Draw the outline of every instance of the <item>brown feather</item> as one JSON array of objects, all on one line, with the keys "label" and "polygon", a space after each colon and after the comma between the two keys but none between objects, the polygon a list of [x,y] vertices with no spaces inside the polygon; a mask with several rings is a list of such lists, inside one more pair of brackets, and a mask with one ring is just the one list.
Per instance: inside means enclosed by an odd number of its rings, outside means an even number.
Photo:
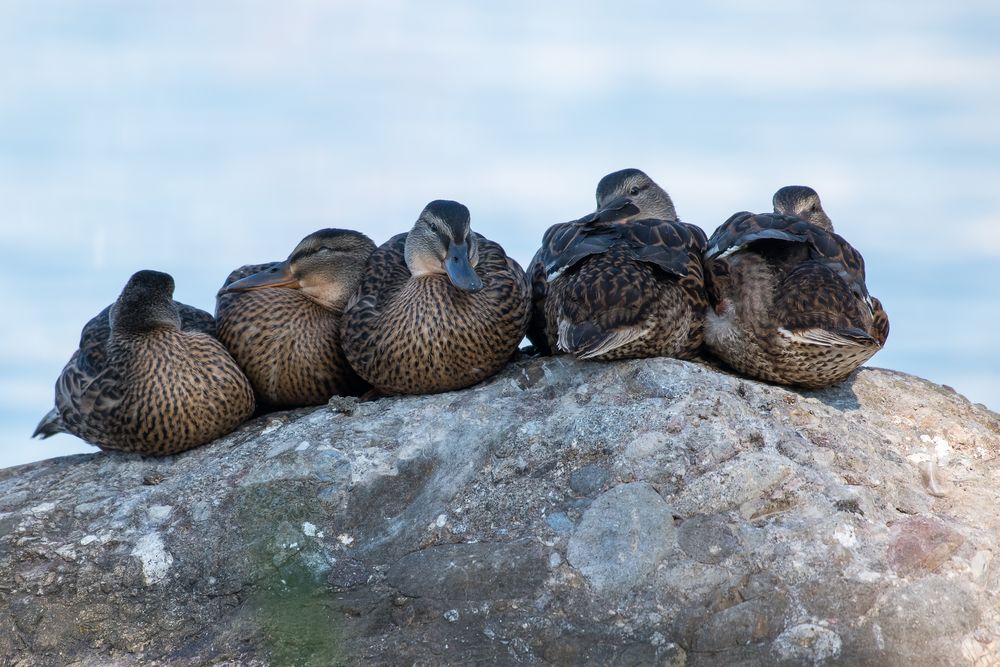
[{"label": "brown feather", "polygon": [[55,402],[61,428],[103,449],[159,455],[174,454],[206,443],[231,431],[254,412],[254,399],[250,385],[234,361],[219,342],[204,332],[212,318],[208,313],[174,302],[184,329],[164,325],[141,331],[114,330],[109,324],[109,309],[104,310],[84,327],[79,347],[57,380]]},{"label": "brown feather", "polygon": [[660,220],[631,220],[608,225],[593,225],[585,217],[584,222],[564,223],[550,228],[532,265],[534,309],[544,313],[545,346],[554,351],[567,352],[582,358],[615,359],[663,356],[693,359],[702,343],[703,312],[707,306],[701,256],[705,248],[705,235],[696,227],[684,223]]},{"label": "brown feather", "polygon": [[734,369],[748,376],[775,382],[810,387],[826,386],[841,381],[880,349],[888,333],[888,320],[877,299],[870,299],[865,282],[864,258],[839,235],[798,218],[784,215],[739,213],[731,217],[709,238],[706,259],[708,289],[713,308],[707,313],[705,347]]},{"label": "brown feather", "polygon": [[444,273],[413,277],[403,257],[407,234],[399,234],[372,253],[359,289],[345,311],[342,326],[342,341],[347,358],[358,373],[384,394],[419,394],[454,390],[475,384],[493,375],[508,362],[525,333],[529,319],[530,297],[524,272],[497,244],[478,235],[478,263],[474,270],[484,283],[483,289],[473,293],[456,289]]}]

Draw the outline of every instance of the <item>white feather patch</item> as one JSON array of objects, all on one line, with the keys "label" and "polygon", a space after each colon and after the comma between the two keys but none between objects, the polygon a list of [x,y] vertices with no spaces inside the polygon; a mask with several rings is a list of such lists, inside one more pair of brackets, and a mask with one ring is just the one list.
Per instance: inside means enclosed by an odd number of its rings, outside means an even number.
[{"label": "white feather patch", "polygon": [[565,267],[546,273],[546,281],[551,282],[560,276],[565,271]]},{"label": "white feather patch", "polygon": [[612,332],[602,340],[599,346],[585,353],[577,355],[579,359],[588,359],[600,356],[604,354],[641,338],[649,332],[648,328],[629,327],[617,329]]},{"label": "white feather patch", "polygon": [[[743,249],[745,247],[742,245],[737,245],[728,249],[716,257],[719,259],[723,259]],[[711,252],[709,254],[711,257]]]},{"label": "white feather patch", "polygon": [[779,334],[790,341],[796,343],[824,347],[863,347],[858,341],[844,337],[822,328],[815,328],[793,331],[781,327],[777,329]]}]

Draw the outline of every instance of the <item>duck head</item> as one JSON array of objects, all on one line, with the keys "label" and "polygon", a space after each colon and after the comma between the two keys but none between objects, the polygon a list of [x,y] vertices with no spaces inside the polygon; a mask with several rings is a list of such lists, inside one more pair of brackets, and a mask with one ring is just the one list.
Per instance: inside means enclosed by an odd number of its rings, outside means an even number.
[{"label": "duck head", "polygon": [[829,232],[834,232],[832,222],[823,209],[818,195],[815,190],[807,186],[793,186],[782,187],[774,194],[772,202],[775,213],[797,217],[805,220]]},{"label": "duck head", "polygon": [[365,265],[376,245],[366,236],[357,231],[338,229],[323,229],[306,236],[295,248],[286,260],[257,273],[233,282],[221,290],[219,294],[279,287],[301,290],[302,294],[321,305],[334,310],[342,308],[360,280]]},{"label": "duck head", "polygon": [[470,293],[482,290],[483,282],[474,270],[479,261],[477,237],[471,232],[469,210],[461,203],[445,200],[436,200],[429,203],[423,210],[413,228],[407,236],[405,244],[405,261],[413,277],[434,274],[445,274],[456,288]]},{"label": "duck head", "polygon": [[677,217],[671,198],[663,189],[641,170],[630,168],[608,174],[599,181],[596,191],[597,211],[593,215],[594,219],[606,222],[618,221],[623,222],[638,218],[651,218],[674,221]]},{"label": "duck head", "polygon": [[109,314],[112,331],[123,332],[143,332],[158,328],[172,328],[179,329],[181,325],[178,311],[172,299],[175,285],[173,279],[169,274],[150,270],[142,270],[132,275],[117,300],[112,306]]}]

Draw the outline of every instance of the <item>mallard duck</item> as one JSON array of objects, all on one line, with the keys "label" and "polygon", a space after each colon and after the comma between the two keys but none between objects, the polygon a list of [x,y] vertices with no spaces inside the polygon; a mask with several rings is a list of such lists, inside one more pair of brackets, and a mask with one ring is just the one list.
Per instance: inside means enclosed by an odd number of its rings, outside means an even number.
[{"label": "mallard duck", "polygon": [[46,437],[57,432],[69,432],[103,449],[163,455],[185,451],[227,434],[252,415],[255,406],[251,385],[222,345],[210,335],[212,315],[173,301],[174,280],[166,273],[142,270],[131,277],[116,302],[85,325],[79,347],[61,373],[56,385],[55,409],[41,421],[35,434]]},{"label": "mallard duck", "polygon": [[217,296],[218,336],[247,375],[257,394],[259,403],[273,409],[325,404],[334,394],[357,394],[367,387],[348,364],[340,345],[340,321],[346,302],[359,283],[366,262],[376,245],[363,233],[341,229],[324,229],[306,236],[294,249],[286,260],[269,264],[244,266],[230,274]]},{"label": "mallard duck", "polygon": [[745,212],[735,214],[711,236],[705,256],[711,306],[706,319],[705,347],[734,369],[748,376],[779,383],[815,388],[839,382],[878,351],[888,338],[889,322],[881,303],[867,293],[863,258],[847,241],[837,235],[814,190],[804,186],[790,186],[780,189],[773,197],[774,213],[756,214]]},{"label": "mallard duck", "polygon": [[500,370],[514,354],[527,326],[530,305],[528,287],[522,268],[496,243],[470,230],[470,211],[459,202],[437,200],[427,204],[410,232],[392,237],[371,255],[359,288],[344,312],[341,337],[346,356],[355,371],[384,394],[420,394],[455,390],[478,383]]},{"label": "mallard duck", "polygon": [[677,221],[670,195],[638,169],[626,169],[607,175],[597,184],[597,211],[581,219],[552,226],[543,237],[543,245],[532,261],[533,319],[530,338],[539,350],[569,353],[581,359],[617,359],[662,356],[694,358],[702,344],[703,313],[707,306],[701,258],[706,246],[706,235],[698,227]]}]

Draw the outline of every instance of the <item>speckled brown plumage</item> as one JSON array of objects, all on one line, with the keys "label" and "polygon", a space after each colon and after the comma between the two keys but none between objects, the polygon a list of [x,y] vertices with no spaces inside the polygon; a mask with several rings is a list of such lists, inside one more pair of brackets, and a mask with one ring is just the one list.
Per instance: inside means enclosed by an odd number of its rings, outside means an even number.
[{"label": "speckled brown plumage", "polygon": [[[704,247],[704,235],[700,229],[679,223],[674,205],[668,193],[640,169],[629,168],[613,172],[600,179],[595,192],[596,211],[574,222],[555,225],[546,232],[542,245],[529,266],[533,305],[528,337],[540,353],[569,352],[581,358],[609,359],[665,355],[689,358],[701,342],[701,305],[705,300],[699,249],[691,256],[689,245]],[[549,298],[555,291],[549,281],[559,281],[558,295]]]},{"label": "speckled brown plumage", "polygon": [[[202,330],[210,328],[208,314],[172,301],[173,279],[167,274],[141,270],[130,279],[117,302],[89,322],[84,328],[80,346],[62,372],[56,384],[56,408],[61,428],[103,449],[162,455],[177,453],[209,442],[231,431],[253,413],[254,401],[250,384],[221,344]],[[182,319],[189,328],[181,329]]]},{"label": "speckled brown plumage", "polygon": [[703,317],[707,302],[704,286],[701,256],[705,248],[705,234],[695,226],[666,220],[629,220],[625,222],[605,222],[591,215],[579,221],[554,226],[545,233],[542,247],[532,264],[535,308],[543,311],[547,348],[585,358],[609,360],[658,356],[693,358],[701,346]]},{"label": "speckled brown plumage", "polygon": [[506,255],[501,246],[476,234],[479,260],[474,269],[484,285],[479,292],[458,290],[443,273],[414,277],[407,268],[404,251],[407,235],[401,234],[392,238],[373,253],[356,297],[348,307],[343,318],[342,339],[347,358],[360,375],[383,392],[413,394],[442,392],[470,386],[490,377],[508,362],[526,332],[530,306],[527,282],[521,267]]},{"label": "speckled brown plumage", "polygon": [[[706,348],[736,370],[751,377],[786,384],[817,388],[839,382],[879,350],[888,336],[888,320],[879,300],[870,298],[865,283],[864,261],[860,254],[838,234],[800,218],[776,213],[754,215],[746,212],[734,215],[712,235],[706,255],[707,280],[712,307],[706,319]],[[829,222],[820,208],[814,212],[825,227]],[[812,189],[796,187],[814,196]]]},{"label": "speckled brown plumage", "polygon": [[[340,323],[344,305],[360,277],[360,270],[375,245],[364,235],[346,230],[322,230],[328,239],[353,243],[359,253],[357,276],[348,277],[341,291],[342,297],[332,304],[319,303],[299,288],[277,287],[240,292],[220,292],[217,299],[218,336],[248,377],[262,406],[270,408],[285,408],[323,404],[334,395],[357,395],[369,387],[349,366],[341,348]],[[279,263],[242,266],[227,277],[223,289],[242,279],[279,265]],[[343,256],[336,256],[326,262],[342,260]],[[334,266],[329,270],[335,274],[338,267]]]},{"label": "speckled brown plumage", "polygon": [[[79,348],[75,355],[79,355],[78,364],[91,369],[103,368],[106,360],[106,350],[111,331],[109,314],[112,307],[110,304],[85,324],[80,337]],[[216,323],[213,316],[202,310],[179,302],[172,301],[180,317],[182,331],[199,332],[216,337]],[[32,437],[47,438],[59,433],[70,433],[63,423],[58,409],[54,407],[39,423]]]}]

